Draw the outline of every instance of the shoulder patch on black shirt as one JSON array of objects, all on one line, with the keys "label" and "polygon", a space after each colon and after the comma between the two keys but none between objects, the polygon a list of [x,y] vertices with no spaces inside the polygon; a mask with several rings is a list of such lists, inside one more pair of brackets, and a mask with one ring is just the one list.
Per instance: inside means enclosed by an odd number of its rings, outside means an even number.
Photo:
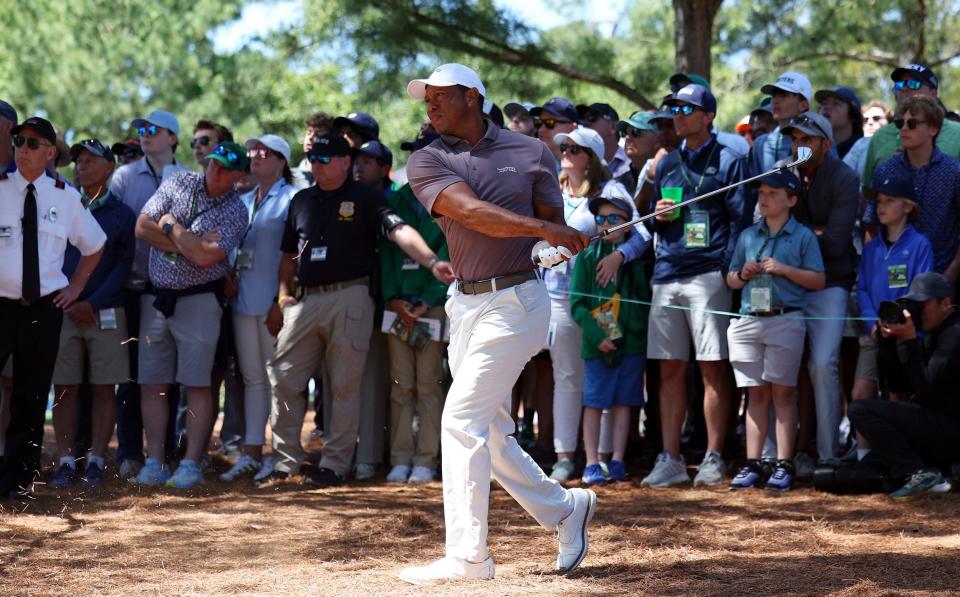
[{"label": "shoulder patch on black shirt", "polygon": [[61,190],[65,189],[65,183],[61,180],[56,180],[55,182],[55,186],[56,188]]}]

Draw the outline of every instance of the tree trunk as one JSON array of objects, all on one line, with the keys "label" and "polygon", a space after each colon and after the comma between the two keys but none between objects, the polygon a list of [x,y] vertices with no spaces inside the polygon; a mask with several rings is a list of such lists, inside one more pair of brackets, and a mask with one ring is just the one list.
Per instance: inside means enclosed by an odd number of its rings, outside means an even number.
[{"label": "tree trunk", "polygon": [[673,0],[675,16],[675,47],[676,51],[675,64],[677,72],[699,74],[709,81],[711,74],[711,50],[714,19],[723,0]]}]

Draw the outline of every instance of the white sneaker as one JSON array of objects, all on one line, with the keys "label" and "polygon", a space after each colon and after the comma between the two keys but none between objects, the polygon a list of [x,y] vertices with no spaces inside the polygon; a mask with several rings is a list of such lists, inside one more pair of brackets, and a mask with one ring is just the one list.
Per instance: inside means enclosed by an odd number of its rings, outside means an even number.
[{"label": "white sneaker", "polygon": [[720,454],[714,451],[708,451],[703,460],[694,479],[693,485],[696,487],[703,485],[715,485],[725,482],[726,466]]},{"label": "white sneaker", "polygon": [[473,563],[458,558],[446,557],[424,566],[404,568],[398,575],[401,580],[408,583],[418,585],[426,585],[441,581],[464,579],[494,579],[494,563],[491,557],[479,563]]},{"label": "white sneaker", "polygon": [[411,468],[407,465],[402,465],[398,464],[393,466],[386,478],[388,482],[395,483],[405,483],[409,479]]},{"label": "white sneaker", "polygon": [[218,477],[223,481],[229,482],[233,481],[239,477],[259,472],[262,464],[248,454],[245,453],[240,456],[232,467],[226,472]]},{"label": "white sneaker", "polygon": [[274,471],[272,457],[268,456],[262,459],[259,470],[253,478],[254,483],[258,483],[268,477]]},{"label": "white sneaker", "polygon": [[434,479],[434,471],[429,468],[422,466],[415,466],[408,479],[408,483],[415,484],[431,483]]},{"label": "white sneaker", "polygon": [[557,536],[559,544],[559,552],[556,564],[556,569],[563,572],[569,572],[578,567],[588,552],[588,535],[587,528],[596,510],[596,495],[594,491],[586,489],[576,488],[570,490],[574,503],[574,511],[559,523],[557,530]]},{"label": "white sneaker", "polygon": [[690,482],[690,478],[686,468],[686,464],[682,454],[679,459],[675,460],[666,451],[658,456],[653,470],[641,481],[641,487],[649,487],[664,488]]},{"label": "white sneaker", "polygon": [[372,464],[357,464],[355,472],[355,479],[359,481],[369,480],[375,476],[376,472],[375,466]]}]

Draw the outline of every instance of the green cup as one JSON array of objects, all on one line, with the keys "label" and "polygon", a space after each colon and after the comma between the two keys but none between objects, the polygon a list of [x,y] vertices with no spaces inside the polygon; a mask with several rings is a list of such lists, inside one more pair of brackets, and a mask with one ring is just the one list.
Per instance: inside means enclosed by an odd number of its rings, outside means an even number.
[{"label": "green cup", "polygon": [[[683,199],[683,187],[661,187],[661,199],[668,199],[677,204],[681,203]],[[668,213],[669,219],[679,219],[681,210],[675,210]]]}]

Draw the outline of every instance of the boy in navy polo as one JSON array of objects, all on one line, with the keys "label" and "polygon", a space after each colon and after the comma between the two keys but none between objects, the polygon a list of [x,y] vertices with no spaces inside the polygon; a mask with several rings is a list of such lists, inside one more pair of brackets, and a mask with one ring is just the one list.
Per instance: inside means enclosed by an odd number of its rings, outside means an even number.
[{"label": "boy in navy polo", "polygon": [[764,487],[782,491],[791,489],[794,472],[792,461],[798,422],[796,387],[804,344],[805,326],[801,318],[806,292],[820,290],[825,286],[824,264],[816,237],[810,229],[800,224],[792,217],[790,210],[796,204],[800,183],[795,175],[785,172],[779,172],[761,179],[758,204],[763,220],[743,231],[738,240],[726,279],[729,288],[743,290],[740,313],[747,316],[732,320],[728,329],[729,353],[738,387],[749,387],[747,419],[747,461],[730,484],[732,489],[758,487],[762,480],[760,460],[769,425],[771,401],[776,413],[777,465]]}]

